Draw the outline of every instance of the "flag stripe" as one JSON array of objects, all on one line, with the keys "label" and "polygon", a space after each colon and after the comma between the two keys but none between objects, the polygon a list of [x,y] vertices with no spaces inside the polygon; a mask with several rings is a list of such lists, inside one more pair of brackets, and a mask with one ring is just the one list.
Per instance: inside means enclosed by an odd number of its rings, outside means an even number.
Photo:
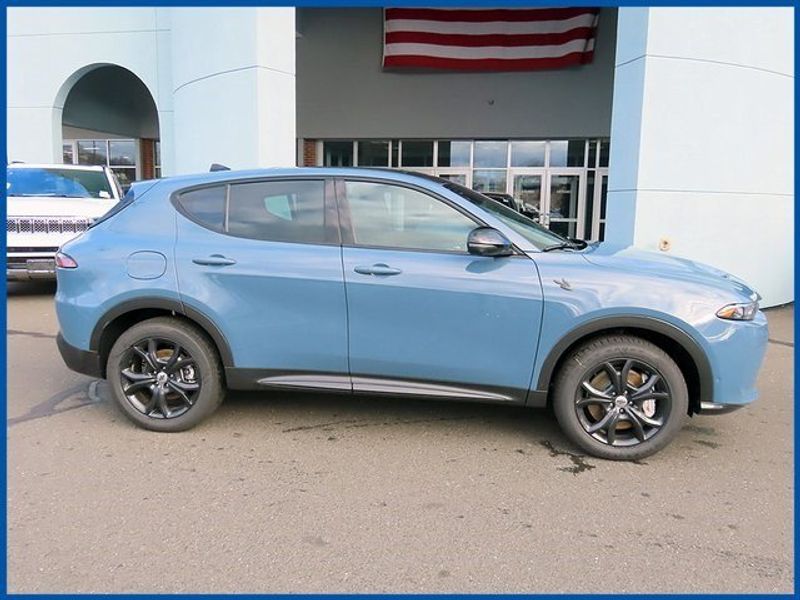
[{"label": "flag stripe", "polygon": [[563,20],[552,20],[533,22],[437,22],[422,20],[408,20],[386,19],[385,24],[385,32],[390,33],[404,31],[411,31],[453,34],[540,34],[563,33],[581,27],[594,27],[597,16],[592,13]]},{"label": "flag stripe", "polygon": [[386,20],[395,19],[420,20],[450,22],[473,22],[480,23],[489,21],[526,22],[563,20],[586,14],[594,15],[598,12],[596,8],[561,8],[539,9],[441,9],[419,8],[386,8]]},{"label": "flag stripe", "polygon": [[481,60],[469,59],[449,59],[426,56],[413,56],[407,55],[385,57],[385,67],[425,68],[449,70],[482,71],[522,71],[542,69],[553,69],[585,64],[592,61],[592,53],[578,52],[555,58],[527,59],[485,59]]},{"label": "flag stripe", "polygon": [[387,68],[423,68],[462,70],[496,70],[503,71],[559,68],[590,63],[593,55],[599,8],[507,9],[386,8],[384,14],[383,66]]},{"label": "flag stripe", "polygon": [[407,43],[417,43],[434,44],[446,46],[467,46],[471,47],[486,46],[522,46],[545,45],[559,45],[577,39],[587,40],[592,37],[593,31],[591,27],[581,27],[561,33],[508,35],[504,34],[470,35],[449,34],[407,31],[399,31],[386,34],[386,44]]},{"label": "flag stripe", "polygon": [[428,44],[392,44],[387,46],[385,57],[402,55],[415,56],[427,56],[439,58],[472,59],[478,60],[487,59],[496,59],[555,58],[577,52],[585,52],[593,49],[593,39],[587,43],[585,39],[579,39],[555,46],[521,46],[513,47],[491,46],[480,47],[444,46]]}]

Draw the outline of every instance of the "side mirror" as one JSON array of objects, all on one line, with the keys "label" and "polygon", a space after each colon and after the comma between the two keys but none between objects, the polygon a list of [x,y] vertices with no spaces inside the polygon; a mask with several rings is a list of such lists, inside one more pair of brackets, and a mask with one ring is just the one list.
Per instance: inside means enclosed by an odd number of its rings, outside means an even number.
[{"label": "side mirror", "polygon": [[513,254],[513,250],[511,242],[499,231],[490,227],[479,227],[469,232],[467,243],[467,248],[470,254],[481,256],[498,257],[509,256]]}]

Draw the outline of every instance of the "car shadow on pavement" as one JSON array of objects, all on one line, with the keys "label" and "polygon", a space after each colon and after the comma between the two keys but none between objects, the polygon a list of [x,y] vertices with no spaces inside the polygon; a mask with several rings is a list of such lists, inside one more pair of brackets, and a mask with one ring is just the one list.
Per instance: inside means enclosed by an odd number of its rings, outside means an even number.
[{"label": "car shadow on pavement", "polygon": [[326,429],[335,425],[337,429],[354,430],[369,428],[387,428],[409,425],[425,425],[452,431],[454,425],[478,424],[481,430],[489,429],[500,437],[510,436],[527,442],[552,440],[559,445],[569,445],[561,434],[554,417],[549,410],[497,404],[405,398],[385,396],[292,392],[230,392],[215,417],[210,420],[244,419],[256,422],[261,419],[280,425],[282,433],[295,433]]}]

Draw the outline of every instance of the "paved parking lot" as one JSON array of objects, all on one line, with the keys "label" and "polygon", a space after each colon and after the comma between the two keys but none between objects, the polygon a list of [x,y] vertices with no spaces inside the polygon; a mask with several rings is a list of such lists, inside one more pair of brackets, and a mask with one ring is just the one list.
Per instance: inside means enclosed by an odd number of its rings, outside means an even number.
[{"label": "paved parking lot", "polygon": [[768,311],[771,341],[760,381],[761,401],[737,414],[692,419],[675,442],[660,454],[636,464],[606,462],[582,456],[562,437],[550,413],[509,407],[296,394],[231,394],[214,418],[183,434],[158,434],[137,429],[109,402],[105,385],[66,370],[58,355],[51,284],[10,284],[8,302],[8,592],[789,592],[793,590],[793,307]]}]

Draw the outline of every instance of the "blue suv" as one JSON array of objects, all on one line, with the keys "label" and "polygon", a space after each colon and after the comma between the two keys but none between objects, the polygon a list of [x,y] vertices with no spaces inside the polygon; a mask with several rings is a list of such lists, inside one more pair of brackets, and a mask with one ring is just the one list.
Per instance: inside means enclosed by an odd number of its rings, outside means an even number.
[{"label": "blue suv", "polygon": [[758,306],[759,296],[734,276],[682,258],[563,238],[498,202],[450,181],[407,172],[369,169],[313,168],[211,173],[136,183],[122,201],[80,237],[63,245],[57,257],[59,346],[66,364],[76,371],[107,379],[120,408],[138,425],[157,431],[180,431],[194,426],[218,408],[226,389],[301,389],[504,403],[552,408],[565,434],[588,453],[610,459],[638,459],[661,449],[675,436],[688,414],[728,412],[756,399],[755,382],[767,342],[766,321]]}]

